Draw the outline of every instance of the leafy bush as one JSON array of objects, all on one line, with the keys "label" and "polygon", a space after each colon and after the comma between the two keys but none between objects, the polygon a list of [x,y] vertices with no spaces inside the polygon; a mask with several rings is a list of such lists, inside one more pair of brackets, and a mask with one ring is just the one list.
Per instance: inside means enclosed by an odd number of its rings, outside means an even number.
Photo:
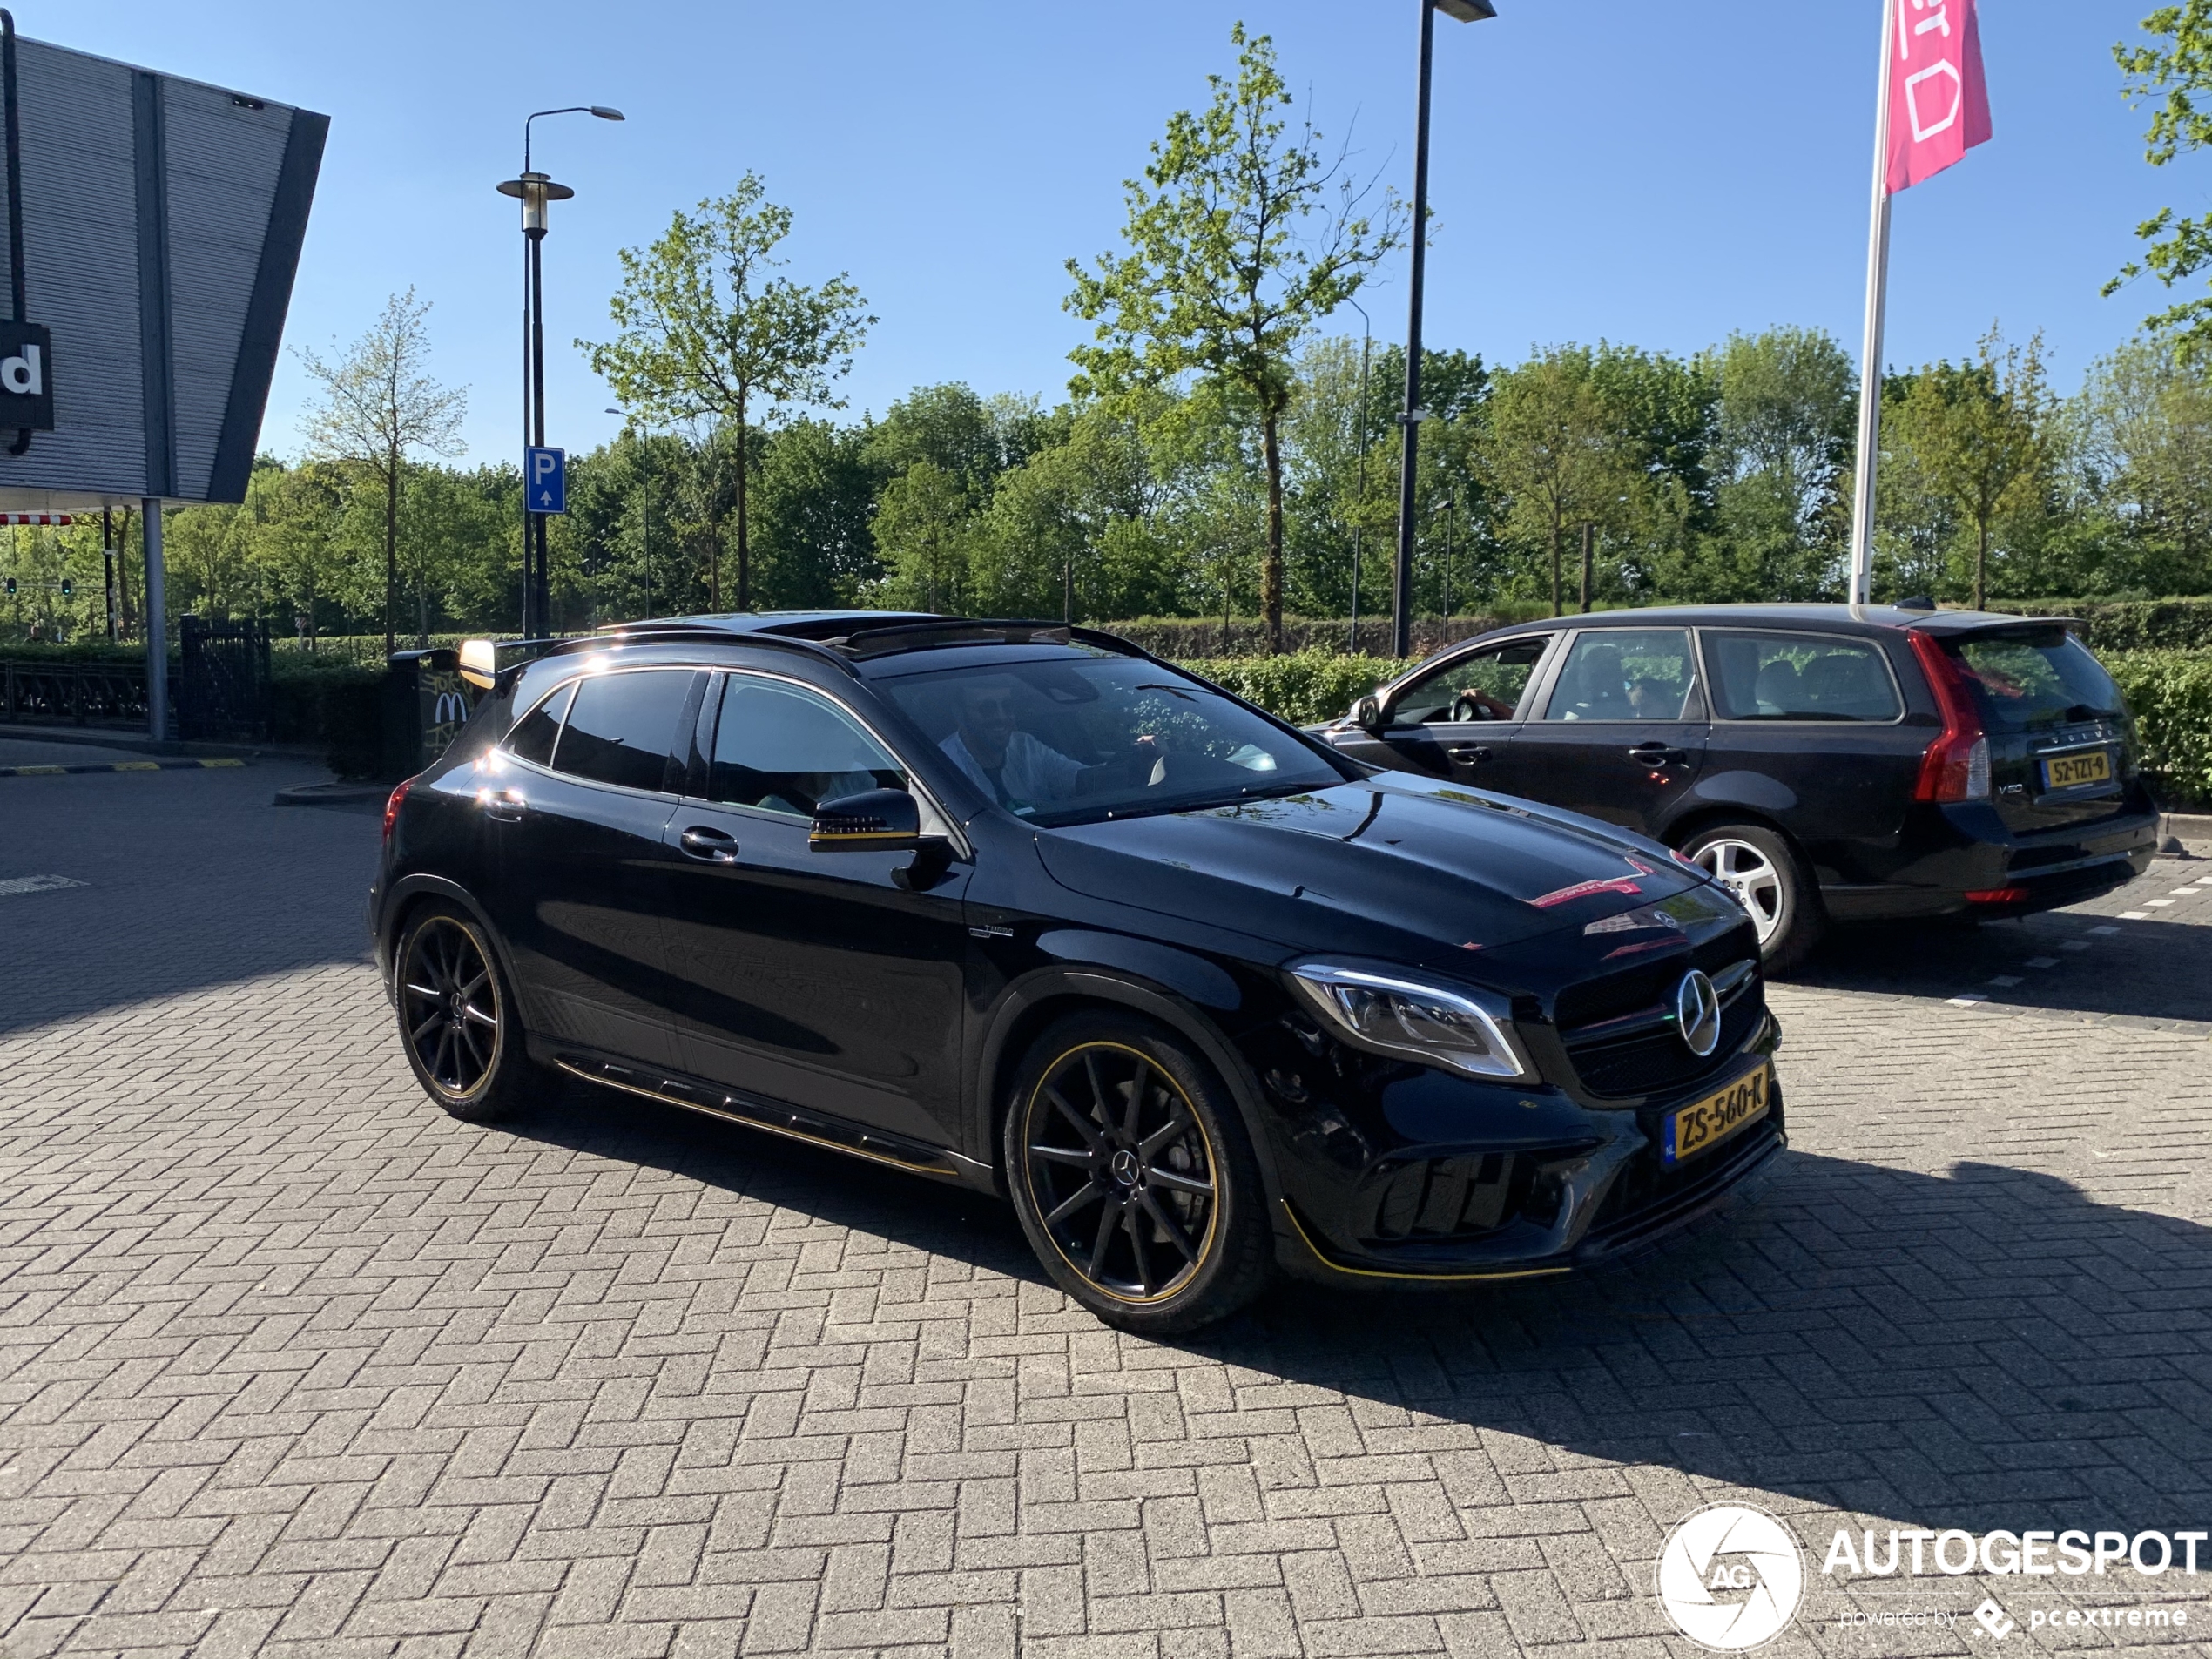
[{"label": "leafy bush", "polygon": [[373,778],[384,771],[382,698],[387,672],[381,666],[363,666],[342,661],[317,663],[312,658],[293,655],[273,658],[273,740],[280,744],[322,746],[330,769],[341,777]]},{"label": "leafy bush", "polygon": [[1343,716],[1353,701],[1398,673],[1404,665],[1386,658],[1341,655],[1316,648],[1279,656],[1218,658],[1184,663],[1184,668],[1296,725],[1313,724]]},{"label": "leafy bush", "polygon": [[2121,688],[2140,725],[2144,765],[2155,795],[2169,808],[2212,806],[2212,651],[2141,651],[2102,654],[2102,659]]}]

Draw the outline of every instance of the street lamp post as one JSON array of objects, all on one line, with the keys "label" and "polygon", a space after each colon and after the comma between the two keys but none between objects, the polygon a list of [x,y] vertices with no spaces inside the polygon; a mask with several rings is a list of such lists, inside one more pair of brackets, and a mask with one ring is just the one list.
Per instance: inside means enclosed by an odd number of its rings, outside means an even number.
[{"label": "street lamp post", "polygon": [[[568,113],[587,113],[605,120],[624,121],[623,112],[608,106],[570,106],[532,113],[526,119],[523,168],[519,177],[497,185],[501,194],[521,199],[521,228],[525,238],[523,429],[525,448],[545,443],[542,266],[541,246],[548,229],[548,206],[550,201],[572,199],[576,192],[532,168],[530,125],[536,118]],[[545,515],[530,510],[525,488],[523,631],[525,637],[542,637],[550,632],[549,562]]]},{"label": "street lamp post", "polygon": [[1416,523],[1416,473],[1419,422],[1427,417],[1420,402],[1433,20],[1438,10],[1461,22],[1476,22],[1497,16],[1491,0],[1419,0],[1420,13],[1414,185],[1409,288],[1409,317],[1404,410],[1399,417],[1403,435],[1393,624],[1393,653],[1401,659],[1410,654]]}]

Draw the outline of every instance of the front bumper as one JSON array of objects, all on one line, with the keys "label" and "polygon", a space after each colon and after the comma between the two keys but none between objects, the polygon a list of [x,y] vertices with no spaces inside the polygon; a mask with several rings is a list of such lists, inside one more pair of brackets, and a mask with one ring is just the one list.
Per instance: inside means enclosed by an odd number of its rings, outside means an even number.
[{"label": "front bumper", "polygon": [[1621,1108],[1589,1104],[1559,1086],[1500,1087],[1354,1056],[1328,1089],[1318,1086],[1313,1055],[1294,1071],[1279,1063],[1261,1072],[1282,1130],[1275,1151],[1283,1191],[1277,1223],[1278,1260],[1288,1272],[1313,1281],[1440,1287],[1548,1276],[1646,1251],[1736,1197],[1787,1143],[1783,1089],[1777,1079],[1765,1117],[1675,1169],[1664,1168],[1657,1148],[1664,1116],[1772,1059],[1779,1029],[1768,1014],[1727,1060],[1692,1084]]}]

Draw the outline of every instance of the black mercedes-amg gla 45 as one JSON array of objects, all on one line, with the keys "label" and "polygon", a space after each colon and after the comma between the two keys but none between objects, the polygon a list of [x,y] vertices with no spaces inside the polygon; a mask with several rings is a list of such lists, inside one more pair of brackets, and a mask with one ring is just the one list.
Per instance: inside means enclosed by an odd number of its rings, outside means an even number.
[{"label": "black mercedes-amg gla 45", "polygon": [[1157,1334],[1192,1328],[1244,1305],[1279,1271],[1337,1284],[1440,1287],[1554,1274],[1640,1249],[1712,1209],[1784,1145],[1784,1113],[1753,921],[1725,887],[1654,841],[1573,813],[1360,762],[1113,637],[1080,628],[872,613],[687,618],[565,643],[496,676],[456,743],[391,797],[369,921],[407,1057],[425,1090],[457,1117],[496,1118],[567,1076],[1009,1198],[1052,1279],[1109,1324]]}]

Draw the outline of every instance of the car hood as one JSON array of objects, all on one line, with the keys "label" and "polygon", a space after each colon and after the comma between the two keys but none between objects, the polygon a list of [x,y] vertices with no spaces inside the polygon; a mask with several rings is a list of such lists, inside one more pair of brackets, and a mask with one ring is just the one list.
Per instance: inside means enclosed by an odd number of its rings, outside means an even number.
[{"label": "car hood", "polygon": [[1703,881],[1658,846],[1574,814],[1398,773],[1287,798],[1045,831],[1037,838],[1042,861],[1055,882],[1089,897],[1211,924],[1298,949],[1355,950],[1467,966],[1466,951],[1493,950],[1570,925],[1577,927],[1668,898]]}]

